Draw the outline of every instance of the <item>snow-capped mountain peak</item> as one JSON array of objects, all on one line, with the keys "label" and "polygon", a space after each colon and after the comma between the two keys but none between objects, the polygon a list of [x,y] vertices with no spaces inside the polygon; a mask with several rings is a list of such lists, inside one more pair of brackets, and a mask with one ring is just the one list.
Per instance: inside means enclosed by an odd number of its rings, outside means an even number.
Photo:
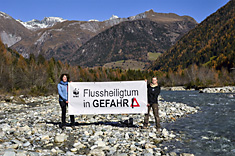
[{"label": "snow-capped mountain peak", "polygon": [[65,19],[58,17],[45,17],[44,19],[40,21],[35,19],[32,20],[27,22],[23,22],[20,20],[16,20],[19,22],[27,28],[31,30],[35,30],[34,31],[44,28],[46,28],[51,27],[57,23],[60,23],[66,21]]},{"label": "snow-capped mountain peak", "polygon": [[51,23],[56,22],[62,22],[67,21],[65,19],[58,17],[46,17],[41,21],[53,22]]},{"label": "snow-capped mountain peak", "polygon": [[112,18],[111,16],[109,20],[118,19],[119,17],[115,15],[112,15]]},{"label": "snow-capped mountain peak", "polygon": [[99,22],[99,20],[94,19],[90,19],[89,22]]}]

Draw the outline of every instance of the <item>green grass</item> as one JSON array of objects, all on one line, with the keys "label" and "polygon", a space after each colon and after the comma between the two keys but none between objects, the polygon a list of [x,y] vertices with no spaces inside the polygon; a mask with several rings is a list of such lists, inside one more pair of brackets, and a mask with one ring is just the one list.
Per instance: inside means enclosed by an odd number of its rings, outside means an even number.
[{"label": "green grass", "polygon": [[157,59],[161,54],[162,53],[156,53],[148,52],[148,59],[151,61],[153,61]]}]

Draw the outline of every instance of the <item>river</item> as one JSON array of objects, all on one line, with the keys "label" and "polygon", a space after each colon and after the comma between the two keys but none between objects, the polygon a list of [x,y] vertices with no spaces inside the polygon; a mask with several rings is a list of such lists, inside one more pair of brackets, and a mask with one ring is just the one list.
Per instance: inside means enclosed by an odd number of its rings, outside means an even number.
[{"label": "river", "polygon": [[199,106],[201,110],[198,113],[187,116],[189,117],[179,119],[175,122],[171,123],[164,123],[163,127],[177,132],[181,134],[182,140],[168,143],[164,143],[168,148],[168,152],[185,153],[192,153],[198,156],[235,156],[235,94],[216,94],[198,93],[198,91],[162,91],[161,95],[166,101],[173,102],[181,102],[193,107]]}]

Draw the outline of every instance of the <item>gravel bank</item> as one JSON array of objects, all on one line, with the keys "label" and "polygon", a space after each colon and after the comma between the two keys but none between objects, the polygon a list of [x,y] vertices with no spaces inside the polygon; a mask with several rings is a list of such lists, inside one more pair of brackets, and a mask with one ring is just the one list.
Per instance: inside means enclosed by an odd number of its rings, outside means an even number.
[{"label": "gravel bank", "polygon": [[[115,115],[89,115],[75,116],[76,123],[75,130],[74,130],[68,125],[64,131],[59,128],[61,110],[59,105],[57,96],[39,97],[26,98],[22,96],[21,98],[24,102],[24,104],[9,102],[0,102],[0,155],[15,156],[15,155],[22,156],[31,155],[29,156],[48,155],[95,155],[99,156],[106,155],[117,155],[121,156],[130,155],[143,155],[147,156],[154,155],[160,156],[161,155],[171,156],[176,155],[189,156],[194,154],[180,153],[167,153],[167,147],[163,147],[162,143],[173,140],[180,140],[180,134],[164,129],[157,131],[153,125],[146,129],[139,128],[143,125],[144,114],[135,114],[129,115],[125,114]],[[161,100],[159,102],[159,111],[161,122],[173,122],[179,118],[187,116],[187,114],[197,113],[199,108],[190,107],[185,104],[173,102],[172,103]],[[134,118],[134,125],[128,125],[124,123],[130,118]],[[153,115],[150,118],[150,124],[154,122]]]}]

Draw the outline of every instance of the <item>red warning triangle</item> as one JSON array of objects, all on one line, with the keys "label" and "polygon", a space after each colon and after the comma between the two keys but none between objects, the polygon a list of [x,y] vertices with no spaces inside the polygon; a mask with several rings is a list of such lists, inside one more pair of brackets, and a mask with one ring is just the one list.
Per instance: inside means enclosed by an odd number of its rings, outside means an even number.
[{"label": "red warning triangle", "polygon": [[136,107],[140,107],[140,106],[136,98],[134,98],[133,97],[131,106],[132,108]]}]

